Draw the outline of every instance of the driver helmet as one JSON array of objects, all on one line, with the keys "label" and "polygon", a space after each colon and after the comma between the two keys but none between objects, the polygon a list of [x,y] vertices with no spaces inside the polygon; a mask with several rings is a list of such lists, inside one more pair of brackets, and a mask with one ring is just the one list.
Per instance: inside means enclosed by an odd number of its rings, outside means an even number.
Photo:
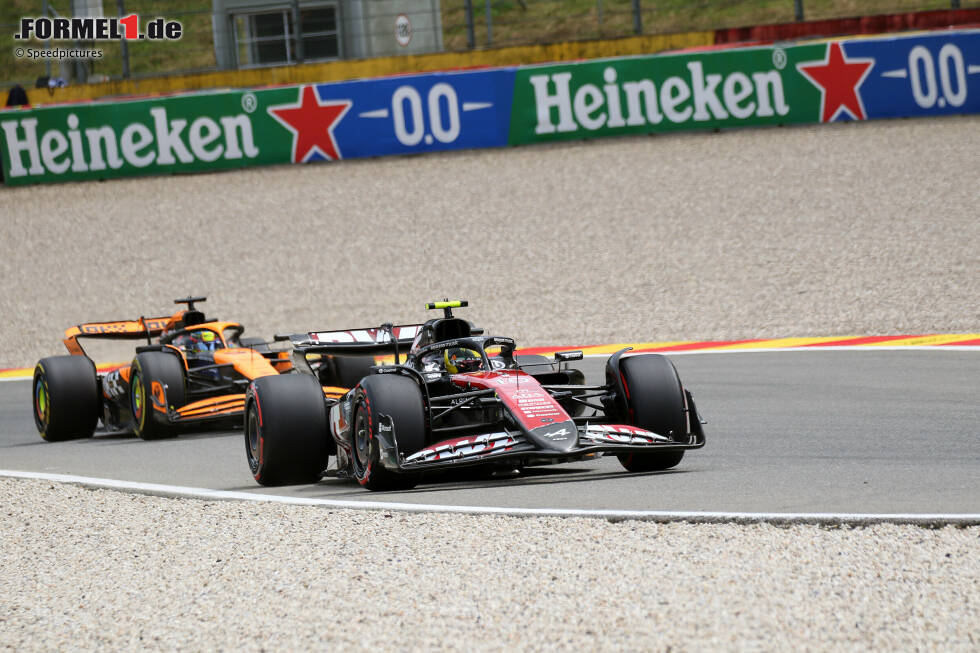
[{"label": "driver helmet", "polygon": [[466,348],[457,347],[446,349],[444,353],[444,362],[446,370],[451,374],[463,373],[468,372],[477,371],[482,368],[482,359],[479,352]]},{"label": "driver helmet", "polygon": [[198,353],[212,351],[216,348],[216,333],[206,330],[202,330],[183,334],[174,340],[174,344],[186,352],[193,353]]},{"label": "driver helmet", "polygon": [[173,344],[185,351],[194,351],[198,349],[199,345],[199,340],[196,334],[190,333],[185,333],[174,339]]},{"label": "driver helmet", "polygon": [[201,350],[213,350],[215,347],[216,335],[213,331],[207,330],[203,330],[200,335],[201,339]]}]

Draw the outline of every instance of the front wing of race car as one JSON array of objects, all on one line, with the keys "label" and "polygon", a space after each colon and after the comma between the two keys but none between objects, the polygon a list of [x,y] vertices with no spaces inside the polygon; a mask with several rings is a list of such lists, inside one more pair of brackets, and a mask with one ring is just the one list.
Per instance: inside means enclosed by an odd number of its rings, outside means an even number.
[{"label": "front wing of race car", "polygon": [[577,443],[570,448],[562,450],[546,449],[531,441],[523,432],[503,430],[466,437],[449,439],[408,455],[403,455],[397,449],[396,426],[381,416],[383,427],[378,431],[381,463],[393,471],[413,472],[488,464],[506,460],[521,459],[525,464],[569,462],[602,454],[616,454],[632,452],[673,451],[702,448],[706,440],[699,423],[686,442],[673,441],[665,436],[634,426],[618,424],[582,424],[577,426]]}]

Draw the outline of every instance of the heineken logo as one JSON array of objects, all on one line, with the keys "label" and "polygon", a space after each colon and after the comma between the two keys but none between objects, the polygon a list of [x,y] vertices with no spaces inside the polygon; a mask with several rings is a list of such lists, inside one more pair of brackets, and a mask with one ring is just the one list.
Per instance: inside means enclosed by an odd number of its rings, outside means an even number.
[{"label": "heineken logo", "polygon": [[786,101],[781,74],[776,69],[748,74],[737,71],[726,74],[706,73],[700,60],[686,62],[687,74],[662,78],[621,79],[616,67],[607,65],[602,72],[603,82],[602,86],[591,83],[577,84],[572,71],[533,75],[527,78],[533,89],[537,115],[535,134],[539,135],[611,128],[635,127],[662,124],[665,120],[674,123],[781,116],[788,114],[790,109]]},{"label": "heineken logo", "polygon": [[66,113],[63,124],[46,122],[45,128],[40,128],[37,116],[0,120],[9,160],[8,176],[12,178],[115,170],[128,166],[139,169],[155,166],[174,166],[222,160],[254,159],[260,153],[255,144],[250,118],[244,113],[219,117],[199,116],[192,120],[170,117],[163,106],[149,108],[146,122],[83,124],[76,112]]}]

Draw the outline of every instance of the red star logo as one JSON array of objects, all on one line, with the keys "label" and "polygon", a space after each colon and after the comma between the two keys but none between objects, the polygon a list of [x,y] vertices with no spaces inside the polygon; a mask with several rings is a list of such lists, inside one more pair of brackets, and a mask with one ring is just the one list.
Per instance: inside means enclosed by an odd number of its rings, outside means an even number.
[{"label": "red star logo", "polygon": [[858,89],[874,64],[874,60],[866,58],[845,58],[840,42],[831,42],[827,50],[827,56],[823,61],[811,62],[797,64],[798,71],[821,90],[821,122],[833,121],[842,111],[847,111],[854,119],[861,120],[867,119]]},{"label": "red star logo", "polygon": [[277,121],[293,133],[292,152],[293,163],[306,162],[316,152],[331,160],[338,160],[342,158],[333,133],[336,126],[353,104],[350,100],[320,101],[313,86],[308,85],[300,87],[298,103],[269,107],[267,110]]}]

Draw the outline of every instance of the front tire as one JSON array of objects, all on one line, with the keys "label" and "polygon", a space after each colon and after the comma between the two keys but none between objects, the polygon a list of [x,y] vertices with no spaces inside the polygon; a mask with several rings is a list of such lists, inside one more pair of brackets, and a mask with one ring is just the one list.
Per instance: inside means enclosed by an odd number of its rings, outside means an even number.
[{"label": "front tire", "polygon": [[361,486],[373,491],[410,489],[416,486],[421,478],[420,474],[394,472],[384,467],[380,460],[379,432],[382,416],[390,418],[398,451],[404,455],[413,453],[425,447],[425,418],[422,394],[417,383],[411,378],[393,374],[369,376],[363,379],[355,391],[353,421],[353,449],[351,458],[355,478]]},{"label": "front tire", "polygon": [[91,437],[96,427],[102,408],[95,365],[87,357],[70,355],[44,358],[36,366],[33,379],[33,403],[35,424],[41,437],[47,441],[52,442]]},{"label": "front tire", "polygon": [[170,407],[178,408],[184,405],[186,393],[186,377],[184,365],[180,357],[174,354],[158,351],[139,353],[132,363],[130,382],[130,406],[134,421],[134,433],[142,439],[148,440],[172,437],[178,433],[175,425],[160,422],[166,420]]},{"label": "front tire", "polygon": [[261,377],[252,382],[246,394],[245,445],[248,464],[255,480],[262,485],[271,486],[317,482],[329,459],[327,412],[322,389],[315,377],[307,374],[290,374],[279,376]]},{"label": "front tire", "polygon": [[[676,442],[686,442],[688,435],[688,421],[684,391],[676,369],[667,357],[657,354],[644,354],[621,359],[620,367],[627,393],[628,416],[632,424],[665,436]],[[632,452],[617,455],[619,460],[625,469],[631,472],[659,471],[673,468],[682,461],[685,451]]]}]

